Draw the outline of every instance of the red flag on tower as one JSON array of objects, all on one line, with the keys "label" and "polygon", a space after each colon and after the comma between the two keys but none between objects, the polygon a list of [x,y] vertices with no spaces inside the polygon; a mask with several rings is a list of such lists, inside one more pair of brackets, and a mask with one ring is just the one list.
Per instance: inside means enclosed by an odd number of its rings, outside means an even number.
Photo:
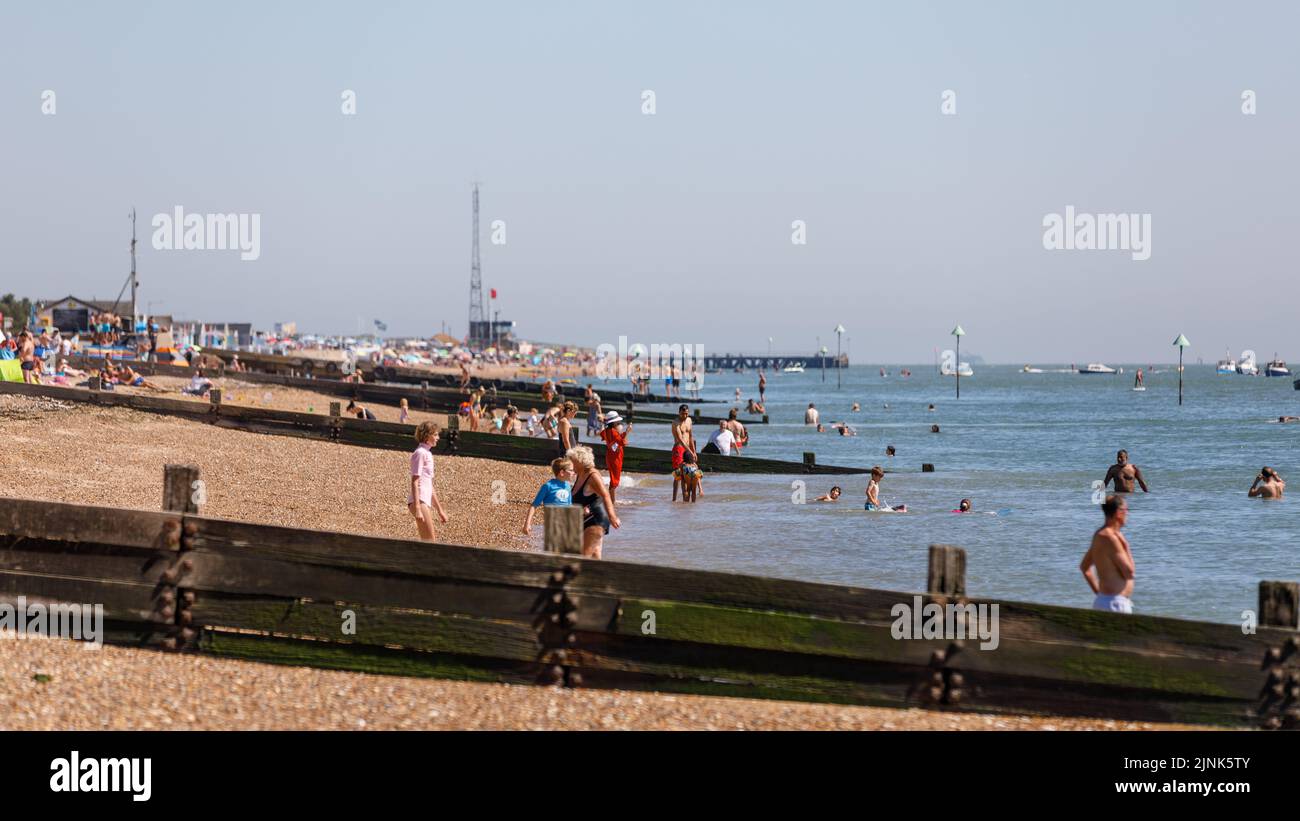
[{"label": "red flag on tower", "polygon": [[491,288],[493,289],[490,289],[490,298],[492,299],[496,299],[497,297],[497,292],[495,288]]}]

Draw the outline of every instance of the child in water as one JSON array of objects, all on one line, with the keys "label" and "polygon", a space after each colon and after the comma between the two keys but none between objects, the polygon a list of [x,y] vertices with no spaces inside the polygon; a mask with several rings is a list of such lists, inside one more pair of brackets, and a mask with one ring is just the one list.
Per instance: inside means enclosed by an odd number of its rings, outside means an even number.
[{"label": "child in water", "polygon": [[[674,471],[674,476],[680,481],[683,502],[695,502],[702,493],[702,472],[696,463],[696,456],[688,450],[683,453],[681,466]],[[674,482],[673,501],[677,500],[677,483]]]},{"label": "child in water", "polygon": [[890,506],[881,500],[879,494],[879,485],[884,475],[883,469],[879,466],[874,466],[871,471],[871,478],[866,489],[866,501],[864,509],[868,511],[885,512],[907,512],[906,505]]}]

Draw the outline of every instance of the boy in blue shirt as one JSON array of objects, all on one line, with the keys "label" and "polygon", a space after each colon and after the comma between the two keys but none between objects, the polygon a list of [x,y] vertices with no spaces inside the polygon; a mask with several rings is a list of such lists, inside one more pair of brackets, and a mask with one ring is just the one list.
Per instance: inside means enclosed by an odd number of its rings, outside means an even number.
[{"label": "boy in blue shirt", "polygon": [[549,480],[540,487],[532,503],[528,508],[523,530],[524,535],[529,535],[535,511],[541,506],[571,506],[572,480],[576,478],[571,461],[567,458],[560,457],[552,461],[551,466],[555,478]]}]

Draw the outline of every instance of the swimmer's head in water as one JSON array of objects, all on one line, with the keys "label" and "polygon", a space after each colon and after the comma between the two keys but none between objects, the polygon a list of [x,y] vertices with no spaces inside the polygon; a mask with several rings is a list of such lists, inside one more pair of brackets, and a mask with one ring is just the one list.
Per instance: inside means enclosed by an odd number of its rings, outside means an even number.
[{"label": "swimmer's head in water", "polygon": [[886,455],[891,457],[896,455],[896,448],[892,445],[888,445],[886,449]]},{"label": "swimmer's head in water", "polygon": [[829,494],[832,499],[838,498],[842,492],[841,488],[838,486],[834,486],[830,489]]},{"label": "swimmer's head in water", "polygon": [[962,499],[959,505],[959,509],[964,512],[967,512],[971,510],[972,505],[970,499]]},{"label": "swimmer's head in water", "polygon": [[1114,494],[1107,496],[1101,507],[1103,513],[1108,523],[1113,520],[1120,525],[1124,524],[1126,520],[1127,510],[1127,504],[1123,497],[1118,495]]}]

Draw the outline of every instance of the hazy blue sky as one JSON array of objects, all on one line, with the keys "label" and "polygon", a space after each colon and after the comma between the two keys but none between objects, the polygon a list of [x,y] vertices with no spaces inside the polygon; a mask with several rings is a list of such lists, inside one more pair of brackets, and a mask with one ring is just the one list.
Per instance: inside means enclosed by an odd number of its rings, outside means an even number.
[{"label": "hazy blue sky", "polygon": [[[499,308],[527,337],[592,344],[617,341],[701,343],[710,350],[808,350],[843,322],[855,360],[928,362],[957,320],[968,331],[962,348],[997,361],[1169,361],[1180,330],[1207,361],[1246,348],[1300,358],[1296,313],[1300,126],[1300,4],[1288,2],[876,3],[359,2],[5,3],[0,13],[0,290],[35,296],[114,296],[127,273],[128,208],[140,211],[142,305],[205,320],[297,321],[304,331],[350,331],[379,317],[396,333],[466,332],[472,180],[482,179],[484,285],[500,290]],[[242,263],[235,251],[154,251],[149,219],[180,204],[188,211],[261,214],[261,259]],[[1044,251],[1042,218],[1069,205],[1081,211],[1151,213],[1152,258],[1137,263],[1124,251]],[[487,225],[505,220],[508,244],[488,243]],[[940,114],[943,90],[957,92],[957,116]],[[807,222],[807,245],[790,243],[792,220]],[[343,89],[357,92],[356,116],[340,113]],[[1242,90],[1257,93],[1257,115],[1242,115]],[[43,90],[57,93],[57,114],[41,114]],[[643,89],[655,91],[657,114],[641,114]]]}]

